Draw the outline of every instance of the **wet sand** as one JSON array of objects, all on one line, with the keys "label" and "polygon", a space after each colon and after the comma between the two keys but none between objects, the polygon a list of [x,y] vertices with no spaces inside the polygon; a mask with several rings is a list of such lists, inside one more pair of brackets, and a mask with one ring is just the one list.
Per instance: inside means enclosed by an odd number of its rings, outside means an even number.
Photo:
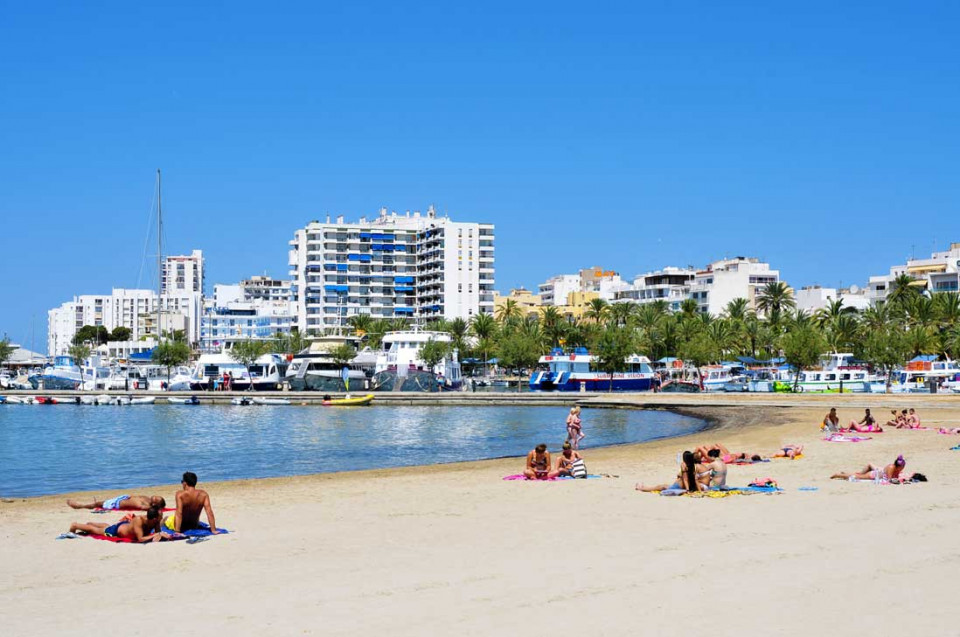
[{"label": "wet sand", "polygon": [[[220,525],[235,532],[200,544],[168,543],[134,547],[84,539],[54,541],[75,520],[113,521],[119,517],[72,511],[63,502],[79,494],[0,502],[0,598],[6,634],[181,634],[192,632],[352,635],[377,631],[389,635],[459,634],[475,635],[578,631],[588,635],[683,634],[704,629],[714,634],[849,634],[866,630],[935,635],[955,633],[951,574],[960,564],[954,536],[960,522],[957,473],[960,437],[928,431],[887,431],[858,444],[823,443],[817,427],[829,401],[837,401],[843,422],[863,412],[860,406],[917,405],[926,426],[960,426],[960,404],[951,400],[880,396],[863,399],[815,397],[808,401],[731,399],[728,406],[698,406],[697,399],[683,399],[685,412],[712,419],[717,428],[692,436],[596,450],[589,449],[590,408],[583,410],[589,472],[620,476],[595,480],[536,483],[502,481],[503,476],[521,471],[522,458],[413,468],[207,484]],[[771,453],[782,443],[805,443],[805,458],[729,468],[729,484],[742,485],[757,477],[774,477],[785,491],[779,495],[732,496],[720,499],[663,497],[634,491],[634,482],[669,482],[676,475],[676,452],[716,440],[736,451]],[[832,472],[892,461],[899,452],[907,456],[907,470],[928,474],[929,484],[889,486],[828,480]],[[159,493],[172,502],[174,486],[137,488],[134,493]],[[633,399],[618,396],[603,403],[627,403]]]}]

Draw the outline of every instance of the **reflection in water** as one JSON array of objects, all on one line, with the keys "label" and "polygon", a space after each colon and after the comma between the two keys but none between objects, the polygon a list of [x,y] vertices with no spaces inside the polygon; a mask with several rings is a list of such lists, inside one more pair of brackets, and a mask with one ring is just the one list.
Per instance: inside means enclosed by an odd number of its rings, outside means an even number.
[{"label": "reflection in water", "polygon": [[[264,477],[428,464],[508,456],[521,456],[541,441],[557,450],[565,437],[566,408],[545,407],[365,407],[338,409],[280,406],[74,406],[40,407],[3,405],[0,409],[0,496],[25,496],[98,489],[125,489],[143,485],[177,483],[183,470],[194,470],[203,481]],[[586,448],[686,434],[703,427],[703,421],[663,411],[584,410],[583,419]]]}]

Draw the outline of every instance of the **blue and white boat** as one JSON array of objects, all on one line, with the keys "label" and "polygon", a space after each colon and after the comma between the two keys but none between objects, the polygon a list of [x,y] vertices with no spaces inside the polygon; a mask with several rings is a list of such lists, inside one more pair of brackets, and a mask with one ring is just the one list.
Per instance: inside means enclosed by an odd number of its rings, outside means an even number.
[{"label": "blue and white boat", "polygon": [[[540,358],[537,370],[531,376],[529,386],[532,391],[604,391],[611,389],[611,375],[597,369],[596,358],[584,348],[575,348],[571,354],[557,348],[548,355]],[[643,391],[651,389],[654,374],[647,356],[632,355],[626,359],[627,371],[614,373],[612,380],[612,389],[619,391]]]},{"label": "blue and white boat", "polygon": [[71,356],[55,356],[53,365],[49,366],[44,369],[40,379],[43,389],[50,390],[74,390],[78,389],[83,381],[82,371]]}]

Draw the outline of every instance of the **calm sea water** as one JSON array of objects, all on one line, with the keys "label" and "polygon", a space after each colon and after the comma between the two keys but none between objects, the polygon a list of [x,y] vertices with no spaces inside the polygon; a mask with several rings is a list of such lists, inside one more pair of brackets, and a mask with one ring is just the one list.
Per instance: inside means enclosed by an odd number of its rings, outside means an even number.
[{"label": "calm sea water", "polygon": [[[523,455],[541,441],[557,450],[565,437],[566,408],[540,407],[376,407],[342,409],[284,406],[155,406],[24,406],[0,405],[0,496],[32,496],[83,490],[123,490],[143,485],[177,483],[183,471],[195,471],[202,481],[268,477],[429,464]],[[690,433],[705,426],[701,420],[661,411],[589,410],[583,411],[584,448],[635,442]]]}]

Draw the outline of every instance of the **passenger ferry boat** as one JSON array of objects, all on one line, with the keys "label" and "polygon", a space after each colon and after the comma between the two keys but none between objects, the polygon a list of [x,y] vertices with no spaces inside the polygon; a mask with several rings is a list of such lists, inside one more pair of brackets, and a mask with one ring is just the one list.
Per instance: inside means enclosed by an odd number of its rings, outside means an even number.
[{"label": "passenger ferry boat", "polygon": [[704,392],[714,392],[725,391],[727,385],[733,383],[738,383],[743,381],[746,377],[742,374],[743,366],[719,365],[712,365],[700,368],[700,381]]},{"label": "passenger ferry boat", "polygon": [[930,393],[931,382],[938,387],[943,386],[947,389],[953,389],[960,380],[960,368],[954,360],[941,361],[924,361],[912,361],[902,370],[894,372],[890,389],[894,393]]},{"label": "passenger ferry boat", "polygon": [[[799,381],[796,385],[799,392],[817,392],[830,393],[839,392],[841,388],[846,392],[862,392],[871,391],[871,386],[884,380],[870,373],[867,368],[855,362],[853,354],[849,353],[834,353],[828,355],[822,368],[813,370],[801,370]],[[789,383],[789,392],[794,385],[794,380],[784,381],[784,387]]]},{"label": "passenger ferry boat", "polygon": [[374,376],[371,382],[371,389],[381,391],[452,391],[461,389],[463,381],[457,351],[453,350],[432,369],[427,369],[425,364],[419,356],[424,345],[431,341],[451,343],[453,338],[445,332],[414,329],[401,331],[387,332],[382,338],[382,349],[377,356]]},{"label": "passenger ferry boat", "polygon": [[[611,375],[597,369],[595,356],[589,354],[586,348],[576,348],[570,353],[565,353],[562,349],[556,348],[550,354],[539,358],[538,367],[530,377],[529,386],[532,391],[604,391],[611,389]],[[612,389],[619,391],[643,391],[651,389],[653,374],[649,359],[644,356],[632,355],[626,359],[628,371],[613,374]]]}]

